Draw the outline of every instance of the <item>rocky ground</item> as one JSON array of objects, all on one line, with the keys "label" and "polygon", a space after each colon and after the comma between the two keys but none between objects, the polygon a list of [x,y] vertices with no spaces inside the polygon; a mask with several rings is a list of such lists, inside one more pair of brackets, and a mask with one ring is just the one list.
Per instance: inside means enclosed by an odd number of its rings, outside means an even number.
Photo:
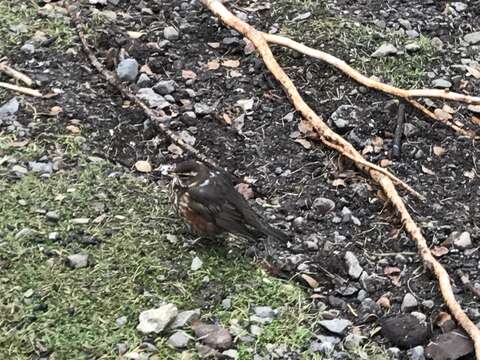
[{"label": "rocky ground", "polygon": [[[1,36],[5,40],[0,49],[4,61],[34,78],[40,91],[53,95],[46,99],[35,99],[0,90],[0,187],[4,192],[0,218],[0,281],[7,290],[1,297],[0,327],[8,335],[0,340],[0,349],[7,358],[80,358],[183,359],[211,356],[245,359],[389,359],[473,359],[471,344],[451,320],[431,275],[423,268],[413,243],[401,230],[398,218],[384,203],[376,185],[355,170],[350,163],[306,136],[299,118],[258,57],[235,31],[229,30],[195,1],[146,1],[136,4],[120,0],[89,0],[78,5],[90,44],[97,57],[150,106],[164,112],[164,123],[255,191],[251,203],[278,227],[290,234],[291,243],[275,247],[276,278],[262,270],[263,244],[251,244],[235,239],[183,250],[182,245],[189,236],[166,205],[165,182],[134,170],[137,161],[146,161],[154,167],[190,156],[163,136],[139,108],[124,99],[89,65],[61,0],[23,4],[5,0],[0,3]],[[472,320],[480,321],[480,310],[474,292],[480,288],[477,144],[407,108],[400,160],[390,158],[398,101],[363,87],[328,66],[285,49],[275,48],[274,52],[309,104],[371,161],[386,166],[429,199],[422,203],[403,193],[408,208],[452,277],[456,297]],[[480,4],[477,0],[451,3],[428,1],[313,1],[283,0],[274,2],[242,1],[228,7],[260,30],[282,33],[338,56],[366,74],[401,87],[436,87],[480,95]],[[439,109],[463,127],[477,131],[480,119],[476,108],[425,100],[427,106]],[[463,285],[460,274],[468,274],[472,288]]]}]

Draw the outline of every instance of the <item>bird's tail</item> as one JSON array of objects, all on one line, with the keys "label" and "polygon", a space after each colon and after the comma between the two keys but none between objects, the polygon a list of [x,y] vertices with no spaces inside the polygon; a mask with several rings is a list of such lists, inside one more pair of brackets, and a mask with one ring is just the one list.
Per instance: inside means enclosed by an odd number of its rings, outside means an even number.
[{"label": "bird's tail", "polygon": [[258,230],[259,230],[266,236],[285,243],[289,241],[289,236],[282,231],[275,228],[265,223],[261,222],[259,225]]}]

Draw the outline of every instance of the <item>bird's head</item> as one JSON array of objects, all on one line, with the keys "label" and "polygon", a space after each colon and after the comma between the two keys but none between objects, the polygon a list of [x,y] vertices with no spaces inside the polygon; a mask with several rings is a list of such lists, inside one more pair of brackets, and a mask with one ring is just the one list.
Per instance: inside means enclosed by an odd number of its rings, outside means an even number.
[{"label": "bird's head", "polygon": [[162,171],[162,173],[172,177],[173,179],[173,185],[179,187],[184,188],[188,187],[204,177],[204,176],[208,176],[208,168],[203,164],[197,161],[193,160],[188,160],[176,164],[170,165],[166,165]]}]

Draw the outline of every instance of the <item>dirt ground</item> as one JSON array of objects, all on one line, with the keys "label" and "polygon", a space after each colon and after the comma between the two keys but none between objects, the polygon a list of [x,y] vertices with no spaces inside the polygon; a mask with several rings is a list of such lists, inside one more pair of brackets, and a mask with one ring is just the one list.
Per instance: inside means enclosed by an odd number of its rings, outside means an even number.
[{"label": "dirt ground", "polygon": [[[429,331],[421,346],[445,330],[438,326],[438,315],[446,310],[435,281],[419,260],[414,244],[402,230],[398,218],[383,201],[377,185],[357,171],[352,164],[317,142],[307,139],[299,129],[300,118],[255,52],[245,54],[245,41],[235,32],[225,27],[198,3],[178,0],[130,2],[121,0],[80,6],[82,22],[90,24],[86,34],[96,56],[113,70],[119,57],[135,58],[149,78],[148,85],[126,84],[135,93],[141,87],[151,87],[161,80],[174,80],[176,89],[170,93],[164,121],[175,131],[189,133],[195,147],[254,189],[253,206],[274,224],[288,233],[292,239],[288,247],[280,244],[275,248],[275,264],[279,269],[277,276],[303,286],[315,305],[325,304],[335,317],[351,320],[361,335],[386,348],[394,346],[379,330],[384,318],[397,318],[413,310],[426,316]],[[478,298],[460,282],[459,270],[468,275],[473,286],[480,288],[480,255],[478,251],[480,233],[478,151],[476,142],[456,134],[453,130],[427,118],[408,106],[400,159],[390,158],[399,101],[364,87],[319,61],[276,47],[273,51],[310,106],[372,162],[384,165],[428,199],[422,202],[402,191],[405,202],[432,247],[446,249],[439,259],[451,275],[456,297],[473,321],[480,321]],[[259,30],[282,33],[308,45],[340,57],[365,74],[400,87],[431,87],[438,78],[450,81],[450,90],[480,96],[480,78],[468,73],[467,66],[480,63],[480,44],[465,43],[464,35],[480,31],[480,1],[464,1],[458,8],[444,1],[342,1],[280,0],[272,3],[242,0],[229,7]],[[40,89],[61,89],[60,95],[49,99],[27,99],[31,105],[18,114],[18,122],[28,129],[23,138],[47,139],[53,133],[64,132],[67,125],[80,127],[85,139],[78,145],[81,152],[130,168],[139,160],[148,160],[154,167],[190,157],[172,146],[138,107],[126,101],[89,64],[74,33],[53,35],[53,47],[40,45],[32,55],[19,50],[25,39],[3,51],[9,62],[40,81]],[[450,103],[453,116],[464,127],[479,132],[479,116],[468,111],[465,105]],[[238,255],[262,257],[262,243],[225,246]],[[353,252],[365,274],[360,279],[350,276],[344,253]],[[399,51],[394,55],[377,58],[370,55],[384,43],[392,43]],[[469,232],[471,243],[466,249],[452,245],[456,233]],[[410,292],[419,304],[407,310],[401,308],[406,294]],[[164,28],[172,26],[178,29],[179,37],[165,42]],[[63,19],[64,15],[52,8],[43,15],[48,19]],[[306,274],[318,283],[313,290],[301,275]],[[62,48],[57,41],[70,36],[72,43]],[[61,113],[46,117],[54,105],[62,108]],[[414,53],[404,49],[409,43],[419,44]],[[198,104],[209,105],[208,115],[197,109]],[[427,106],[442,109],[442,102],[435,100]],[[400,356],[415,358],[405,348]],[[387,297],[388,307],[376,303]],[[31,127],[32,117],[42,120]],[[348,124],[339,128],[338,117]],[[23,139],[17,132],[16,142]]]}]

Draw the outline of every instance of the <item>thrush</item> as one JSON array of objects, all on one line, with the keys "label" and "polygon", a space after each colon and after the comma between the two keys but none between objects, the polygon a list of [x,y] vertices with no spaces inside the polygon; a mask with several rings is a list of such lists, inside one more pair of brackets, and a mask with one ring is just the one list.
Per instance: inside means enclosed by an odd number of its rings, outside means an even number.
[{"label": "thrush", "polygon": [[286,243],[289,238],[285,233],[267,224],[263,218],[253,210],[247,201],[236,189],[228,173],[218,169],[211,169],[201,162],[190,160],[173,165],[169,172],[173,176],[174,205],[178,212],[194,232],[202,236],[211,237],[225,232],[240,235],[252,239],[256,239],[263,236],[268,241],[269,237]]}]

